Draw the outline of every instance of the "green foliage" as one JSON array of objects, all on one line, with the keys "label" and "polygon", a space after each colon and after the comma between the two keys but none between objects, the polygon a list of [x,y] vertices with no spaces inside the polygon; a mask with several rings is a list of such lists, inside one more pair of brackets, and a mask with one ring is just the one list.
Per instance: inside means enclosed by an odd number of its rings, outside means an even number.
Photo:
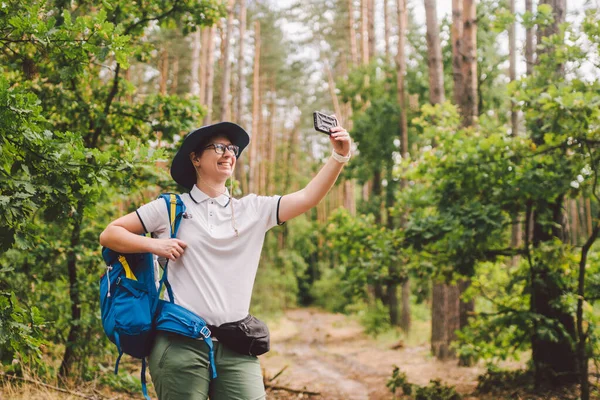
[{"label": "green foliage", "polygon": [[415,391],[415,400],[459,400],[463,398],[456,392],[455,388],[443,385],[440,380],[431,380],[429,386],[417,387]]},{"label": "green foliage", "polygon": [[489,367],[486,372],[478,377],[478,383],[476,389],[478,393],[500,393],[507,390],[513,390],[516,388],[524,388],[533,389],[533,379],[531,371],[517,370],[503,370],[492,367]]},{"label": "green foliage", "polygon": [[[126,372],[122,372],[115,375],[112,369],[100,366],[99,368],[102,373],[99,380],[100,383],[107,386],[113,390],[120,392],[126,392],[132,395],[139,395],[141,384],[140,378]],[[147,382],[147,385],[151,386],[152,382]]]},{"label": "green foliage", "polygon": [[[26,362],[30,365],[35,365],[41,361],[41,346],[46,343],[41,334],[44,326],[44,321],[38,308],[34,306],[33,307],[23,306],[17,299],[14,293],[0,292],[0,360],[4,363],[12,363],[14,356]],[[1,270],[2,273],[6,273],[6,270]]]},{"label": "green foliage", "polygon": [[404,395],[412,395],[412,385],[408,382],[407,378],[406,373],[400,371],[400,368],[397,366],[395,364],[391,378],[387,381],[386,385],[395,398],[396,392],[398,388],[402,389]]},{"label": "green foliage", "polygon": [[328,246],[330,251],[337,257],[339,273],[343,275],[341,291],[349,298],[365,298],[367,284],[385,284],[391,282],[401,283],[408,278],[408,269],[392,269],[391,267],[401,264],[403,253],[401,246],[400,231],[386,229],[373,223],[374,216],[351,216],[346,210],[340,209],[333,212],[326,228],[326,236],[329,241]]},{"label": "green foliage", "polygon": [[[202,113],[196,101],[176,97],[139,94],[134,87],[123,79],[123,70],[131,67],[138,61],[148,60],[153,49],[146,44],[146,28],[152,23],[164,28],[177,22],[185,33],[200,24],[211,24],[222,15],[223,7],[219,1],[152,1],[140,4],[123,1],[107,3],[37,1],[24,3],[7,0],[0,9],[0,42],[5,50],[0,57],[3,67],[0,86],[0,203],[4,212],[0,218],[0,265],[6,266],[0,279],[0,289],[20,300],[4,306],[0,344],[3,362],[10,362],[16,353],[40,355],[41,336],[58,345],[65,344],[70,334],[75,333],[75,342],[67,345],[69,356],[65,361],[65,372],[74,365],[84,378],[89,358],[104,352],[107,343],[98,321],[97,277],[100,261],[97,235],[114,215],[114,201],[120,201],[119,194],[130,194],[133,181],[141,191],[149,183],[159,183],[164,175],[153,163],[165,154],[155,150],[150,142],[159,131],[164,141],[171,141],[193,126]],[[38,311],[26,304],[44,304]],[[49,323],[40,324],[41,317]]]},{"label": "green foliage", "polygon": [[346,310],[357,315],[361,324],[365,329],[365,333],[374,337],[375,337],[391,329],[391,326],[388,307],[383,304],[381,300],[377,299],[374,304],[358,303],[347,307]]},{"label": "green foliage", "polygon": [[459,400],[463,398],[456,392],[455,387],[450,387],[442,384],[440,380],[431,380],[429,386],[422,386],[414,385],[408,382],[406,374],[400,371],[398,366],[394,365],[393,373],[386,385],[392,394],[394,399],[396,398],[396,392],[400,387],[404,395],[412,395],[414,392],[414,400]]}]

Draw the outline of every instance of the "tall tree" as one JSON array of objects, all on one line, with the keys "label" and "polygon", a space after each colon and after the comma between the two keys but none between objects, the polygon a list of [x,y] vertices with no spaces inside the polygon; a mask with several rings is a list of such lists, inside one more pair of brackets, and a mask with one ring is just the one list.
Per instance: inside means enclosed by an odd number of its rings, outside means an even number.
[{"label": "tall tree", "polygon": [[[406,66],[406,37],[408,18],[408,14],[406,6],[406,0],[397,0],[398,34],[397,73],[397,90],[398,102],[400,109],[400,116],[399,120],[400,128],[400,132],[401,154],[403,159],[408,159],[409,155],[408,130],[406,92],[405,84]],[[409,281],[407,278],[402,285],[402,310],[399,321],[390,321],[395,324],[398,323],[405,332],[409,331],[411,322],[410,317],[410,286]],[[396,285],[390,284],[388,287],[388,305],[390,308],[390,317],[394,317],[393,311],[397,304],[397,300],[395,292],[397,291]],[[404,190],[408,185],[407,179],[404,176],[401,180],[401,188]],[[388,222],[392,218],[388,216]],[[404,223],[404,217],[402,222]]]},{"label": "tall tree", "polygon": [[368,10],[367,14],[368,22],[368,38],[369,58],[375,57],[376,51],[376,45],[375,22],[375,0],[367,0],[367,4]]},{"label": "tall tree", "polygon": [[256,191],[258,167],[259,133],[259,114],[261,113],[260,106],[260,54],[261,48],[260,25],[260,21],[255,21],[254,38],[254,54],[253,77],[252,115],[252,139],[250,144],[249,171],[249,191],[254,192]]},{"label": "tall tree", "polygon": [[437,0],[424,0],[426,16],[426,24],[427,30],[426,35],[427,39],[429,78],[429,99],[431,104],[442,104],[445,100],[444,81],[441,44],[439,34],[439,29],[437,15]]},{"label": "tall tree", "polygon": [[207,108],[207,112],[204,119],[204,125],[208,125],[212,123],[213,101],[214,73],[215,74],[214,62],[215,56],[215,47],[214,40],[216,33],[216,26],[213,25],[212,27],[208,28],[207,50],[206,67],[206,86],[205,103]]},{"label": "tall tree", "polygon": [[477,31],[476,8],[476,0],[464,0],[463,7],[463,43],[462,48],[464,61],[462,66],[463,72],[464,91],[462,95],[462,105],[461,110],[463,118],[463,122],[465,126],[471,126],[475,124],[478,116],[477,73]]},{"label": "tall tree", "polygon": [[[547,383],[564,383],[576,381],[578,375],[576,354],[571,343],[575,335],[575,321],[568,311],[555,307],[563,292],[560,282],[551,274],[551,267],[547,262],[541,261],[531,269],[531,280],[532,284],[531,305],[532,312],[550,320],[559,322],[565,333],[558,340],[542,335],[537,328],[532,337],[532,357],[534,368],[536,385],[540,386]],[[562,195],[557,198],[531,205],[528,210],[529,218],[533,221],[532,242],[534,249],[539,249],[547,243],[557,240],[566,240],[563,229],[564,221],[562,208],[566,196]],[[560,34],[560,24],[564,23],[566,14],[566,0],[542,0],[538,7],[545,5],[552,7],[553,20],[551,24],[538,30],[540,38],[547,37]],[[532,139],[538,146],[545,143],[543,121],[531,120],[528,124],[531,130]],[[563,64],[558,64],[555,71],[550,72],[551,79],[564,80],[564,68]],[[540,50],[540,55],[548,56],[554,49],[548,45]]]},{"label": "tall tree", "polygon": [[[235,114],[233,120],[238,124],[243,124],[244,107],[244,103],[246,88],[246,76],[244,72],[245,64],[245,44],[247,12],[246,0],[239,0],[239,42],[237,62],[237,86],[236,95],[234,99],[235,109]],[[237,167],[235,171],[236,177],[241,183],[243,193],[248,193],[248,186],[246,170],[246,165],[247,161],[243,157],[238,160]]]},{"label": "tall tree", "polygon": [[359,61],[358,60],[358,54],[357,45],[355,24],[354,15],[354,4],[353,0],[347,0],[348,14],[349,38],[350,48],[350,52],[352,65],[358,65]]},{"label": "tall tree", "polygon": [[[455,338],[455,332],[459,327],[459,294],[457,286],[441,282],[434,281],[432,289],[432,321],[431,350],[433,355],[440,360],[452,357],[454,353],[451,349],[450,344]],[[442,56],[437,15],[437,0],[424,0],[426,15],[428,59],[429,91],[429,99],[431,104],[442,104],[445,100]]]},{"label": "tall tree", "polygon": [[190,80],[190,94],[193,96],[200,97],[200,81],[199,77],[201,60],[201,32],[198,28],[192,35],[192,45],[191,43],[192,58]]},{"label": "tall tree", "polygon": [[244,100],[246,85],[246,77],[244,72],[245,62],[244,54],[245,48],[246,21],[247,17],[247,13],[246,0],[239,0],[239,39],[238,56],[236,61],[238,78],[237,80],[236,103],[237,107],[235,112],[234,121],[238,124],[242,122],[244,110]]},{"label": "tall tree", "polygon": [[[534,46],[535,26],[528,26],[526,29],[525,55],[526,65],[526,71],[527,75],[531,75],[535,61]],[[525,12],[532,14],[533,12],[533,0],[525,0]]]},{"label": "tall tree", "polygon": [[227,9],[227,15],[226,30],[224,39],[223,50],[221,56],[223,60],[223,67],[221,84],[220,113],[221,111],[220,121],[228,121],[231,119],[230,114],[230,88],[231,70],[230,53],[233,28],[233,21],[235,0],[228,0]]},{"label": "tall tree", "polygon": [[370,59],[369,49],[368,34],[368,8],[369,10],[368,4],[370,0],[361,0],[361,39],[362,61],[363,64],[368,64]]}]

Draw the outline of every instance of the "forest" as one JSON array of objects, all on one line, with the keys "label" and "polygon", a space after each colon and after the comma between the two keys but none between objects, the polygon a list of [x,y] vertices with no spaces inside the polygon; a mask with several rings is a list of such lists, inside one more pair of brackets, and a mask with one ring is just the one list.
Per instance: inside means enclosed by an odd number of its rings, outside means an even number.
[{"label": "forest", "polygon": [[352,158],[325,199],[307,213],[267,233],[253,293],[251,312],[269,322],[273,341],[270,353],[260,357],[268,399],[600,399],[600,254],[597,243],[600,230],[600,3],[592,0],[310,0],[29,0],[2,0],[0,12],[0,399],[140,399],[140,361],[126,356],[117,376],[112,370],[118,353],[101,328],[98,281],[105,269],[98,237],[108,223],[165,193],[183,193],[169,175],[169,165],[183,137],[197,127],[232,120],[251,133],[251,142],[235,169],[233,196],[284,194],[304,188],[330,155],[329,138],[313,128],[313,111],[333,114],[352,136]]}]

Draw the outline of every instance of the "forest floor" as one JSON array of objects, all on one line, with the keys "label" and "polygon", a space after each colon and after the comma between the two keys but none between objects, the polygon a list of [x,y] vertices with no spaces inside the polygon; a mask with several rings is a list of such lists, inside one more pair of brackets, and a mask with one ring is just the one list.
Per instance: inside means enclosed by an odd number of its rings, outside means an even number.
[{"label": "forest floor", "polygon": [[[281,400],[301,399],[320,400],[386,400],[395,398],[386,386],[396,364],[407,376],[408,382],[425,387],[434,379],[439,379],[445,385],[454,387],[464,400],[485,400],[508,399],[522,400],[577,399],[576,388],[551,395],[533,395],[526,393],[525,389],[512,387],[502,392],[482,395],[476,393],[477,377],[486,372],[484,364],[478,364],[472,367],[458,367],[456,361],[440,362],[429,355],[429,322],[413,321],[413,331],[404,342],[397,333],[388,333],[375,339],[365,334],[364,329],[354,318],[315,309],[295,309],[286,311],[278,323],[271,323],[271,351],[260,358],[268,390],[268,399]],[[0,400],[106,399],[119,400],[142,398],[138,390],[130,394],[110,391],[107,387],[88,386],[75,389],[84,396],[61,393],[55,390],[32,384],[5,384],[0,386]],[[136,377],[139,373],[139,363],[125,364],[127,368]],[[524,368],[524,362],[502,365],[507,369]],[[411,399],[407,396],[402,398],[398,392],[395,399]],[[156,398],[150,384],[149,388],[152,398]]]},{"label": "forest floor", "polygon": [[[314,309],[288,310],[278,324],[271,329],[272,344],[270,353],[261,358],[267,384],[275,387],[269,389],[271,399],[293,399],[302,398],[336,400],[374,400],[393,399],[392,395],[385,383],[390,379],[395,365],[407,375],[408,382],[426,387],[432,379],[438,379],[445,385],[455,387],[465,400],[518,399],[576,399],[575,388],[559,394],[534,396],[527,394],[520,388],[511,388],[508,392],[483,395],[476,395],[477,377],[487,371],[482,363],[472,367],[458,367],[456,361],[439,361],[430,356],[428,332],[416,333],[422,337],[409,337],[407,344],[393,337],[374,339],[366,335],[358,322],[344,315],[329,313]],[[510,369],[524,368],[524,362],[512,362],[501,367]],[[296,393],[285,390],[274,390],[281,386],[306,393]],[[268,380],[279,374],[272,382]]]}]

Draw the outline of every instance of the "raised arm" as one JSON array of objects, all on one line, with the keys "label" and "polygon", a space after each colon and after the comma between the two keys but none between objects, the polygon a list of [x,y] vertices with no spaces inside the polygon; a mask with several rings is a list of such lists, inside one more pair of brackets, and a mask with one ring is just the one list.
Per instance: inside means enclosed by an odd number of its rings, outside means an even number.
[{"label": "raised arm", "polygon": [[144,232],[144,228],[139,218],[134,211],[110,223],[100,235],[100,244],[113,250],[122,253],[133,253],[150,252],[159,256],[174,260],[180,257],[183,253],[186,246],[185,242],[179,239],[158,239],[142,236]]},{"label": "raised arm", "polygon": [[[279,221],[283,222],[292,219],[314,207],[323,199],[335,182],[341,171],[344,164],[330,157],[326,163],[312,180],[308,184],[305,188],[293,193],[285,195],[281,199],[279,209]],[[349,156],[351,147],[351,140],[347,131],[343,128],[338,126],[333,128],[330,137],[334,152],[343,157]]]}]

